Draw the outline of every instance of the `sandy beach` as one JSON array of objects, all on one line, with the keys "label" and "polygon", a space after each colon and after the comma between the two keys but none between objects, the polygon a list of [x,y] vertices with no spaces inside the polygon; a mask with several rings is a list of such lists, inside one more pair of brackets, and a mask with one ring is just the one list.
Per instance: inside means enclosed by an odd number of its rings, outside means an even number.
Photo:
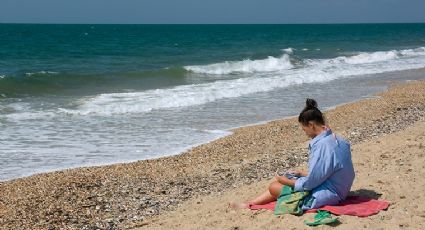
[{"label": "sandy beach", "polygon": [[[256,195],[266,187],[276,170],[306,167],[308,139],[300,129],[295,117],[252,126],[235,129],[231,135],[194,148],[180,155],[125,164],[74,169],[36,175],[0,183],[0,228],[5,229],[215,229],[266,229],[281,228],[296,229],[309,228],[302,223],[313,214],[297,217],[288,215],[277,217],[268,211],[227,210],[227,203],[233,200],[242,201]],[[424,229],[425,210],[420,204],[425,200],[421,194],[425,181],[422,177],[424,173],[425,127],[425,81],[414,81],[396,85],[375,97],[339,106],[325,113],[330,125],[335,132],[349,140],[352,144],[353,156],[357,176],[352,189],[353,193],[372,196],[376,198],[388,200],[391,204],[388,210],[367,218],[340,216],[341,223],[336,227],[343,229],[363,228],[382,229]]]},{"label": "sandy beach", "polygon": [[[353,146],[353,158],[357,176],[351,194],[360,195],[389,201],[391,205],[386,211],[382,211],[376,215],[364,218],[349,216],[339,216],[340,223],[330,226],[323,226],[319,229],[424,229],[425,208],[421,205],[425,200],[422,194],[425,182],[422,176],[425,172],[424,162],[425,158],[425,122],[421,120],[404,130],[360,143]],[[185,203],[176,210],[154,218],[146,222],[144,227],[137,229],[278,229],[283,227],[287,229],[309,229],[313,228],[303,224],[303,220],[311,220],[315,214],[305,214],[300,217],[291,215],[275,216],[271,211],[265,210],[256,211],[246,210],[235,210],[226,208],[225,204],[234,201],[244,201],[256,196],[258,192],[264,190],[270,181],[264,180],[259,182],[233,189],[220,195],[213,195],[195,199]]]}]

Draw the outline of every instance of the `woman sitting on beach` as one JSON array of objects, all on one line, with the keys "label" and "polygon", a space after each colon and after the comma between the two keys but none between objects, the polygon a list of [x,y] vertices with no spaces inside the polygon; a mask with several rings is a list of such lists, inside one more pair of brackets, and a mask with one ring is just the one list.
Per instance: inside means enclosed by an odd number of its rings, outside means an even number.
[{"label": "woman sitting on beach", "polygon": [[284,185],[293,187],[295,192],[310,191],[310,193],[304,200],[302,207],[303,210],[318,208],[325,205],[335,205],[345,199],[349,192],[353,182],[355,175],[351,157],[350,145],[347,141],[336,135],[325,125],[325,120],[323,114],[317,107],[316,101],[312,99],[307,99],[306,106],[299,116],[298,120],[306,135],[313,139],[309,142],[309,153],[308,172],[295,170],[289,172],[296,176],[290,179],[285,176],[276,175],[275,181],[270,184],[268,190],[263,193],[254,199],[245,203],[230,203],[231,208],[248,208],[252,205],[259,205],[268,203],[276,200],[280,195]]}]

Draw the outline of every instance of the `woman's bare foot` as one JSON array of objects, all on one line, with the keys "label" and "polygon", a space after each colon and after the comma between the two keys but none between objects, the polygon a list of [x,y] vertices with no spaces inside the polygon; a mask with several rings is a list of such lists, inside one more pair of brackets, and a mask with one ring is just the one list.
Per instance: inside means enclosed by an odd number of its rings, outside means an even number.
[{"label": "woman's bare foot", "polygon": [[249,204],[247,203],[240,203],[232,202],[230,203],[229,204],[229,208],[236,209],[245,209],[249,208]]}]

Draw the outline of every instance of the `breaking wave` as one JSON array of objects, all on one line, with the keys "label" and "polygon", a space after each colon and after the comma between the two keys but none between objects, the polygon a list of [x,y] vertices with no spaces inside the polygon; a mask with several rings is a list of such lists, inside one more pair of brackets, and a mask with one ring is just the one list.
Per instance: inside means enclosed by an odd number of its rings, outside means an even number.
[{"label": "breaking wave", "polygon": [[290,61],[289,55],[285,54],[278,58],[270,56],[266,59],[254,60],[249,59],[241,61],[226,61],[226,62],[207,65],[202,65],[186,66],[183,68],[194,73],[211,74],[222,75],[222,74],[245,73],[271,72],[289,69],[294,68]]},{"label": "breaking wave", "polygon": [[[292,68],[287,53],[279,58],[270,57],[262,60],[220,63],[203,66],[191,67],[192,72],[196,70],[202,73],[230,73],[249,71],[258,71],[262,74],[255,74],[235,79],[221,79],[213,82],[174,86],[174,87],[122,93],[106,93],[91,97],[85,97],[76,103],[78,107],[68,108],[60,108],[58,112],[75,115],[95,115],[108,116],[116,114],[146,113],[155,110],[194,106],[229,98],[235,98],[250,94],[270,91],[275,89],[289,87],[294,85],[325,82],[337,79],[372,74],[412,69],[425,68],[425,47],[395,51],[364,52],[349,56],[344,56],[328,59],[310,59],[302,60],[302,67]],[[279,62],[283,66],[277,66]]]}]

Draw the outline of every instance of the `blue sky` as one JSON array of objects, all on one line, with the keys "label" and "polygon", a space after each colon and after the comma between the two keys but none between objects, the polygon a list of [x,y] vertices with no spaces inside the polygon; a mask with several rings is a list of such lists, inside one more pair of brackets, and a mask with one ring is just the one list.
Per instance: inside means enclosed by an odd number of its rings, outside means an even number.
[{"label": "blue sky", "polygon": [[291,0],[177,0],[0,0],[0,23],[120,23],[150,23],[189,23],[193,24],[214,23],[340,23],[371,23],[394,22],[425,22],[425,0]]}]

